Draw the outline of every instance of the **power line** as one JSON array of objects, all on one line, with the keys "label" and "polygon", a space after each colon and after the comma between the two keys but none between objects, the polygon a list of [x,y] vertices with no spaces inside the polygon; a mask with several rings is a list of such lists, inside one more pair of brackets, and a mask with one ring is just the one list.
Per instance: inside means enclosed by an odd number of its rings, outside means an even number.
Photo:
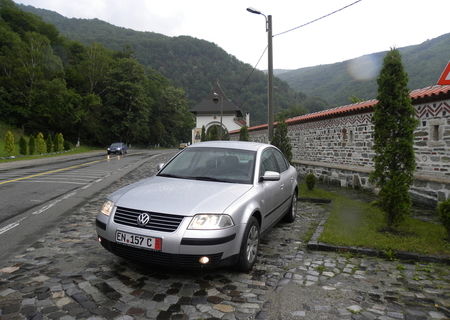
[{"label": "power line", "polygon": [[345,6],[332,12],[320,17],[303,24],[285,31],[281,32],[277,34],[273,35],[273,37],[281,35],[292,31],[308,25],[313,23],[330,16],[345,9],[354,5],[362,1],[363,0],[358,0]]},{"label": "power line", "polygon": [[269,46],[266,46],[257,62],[250,73],[249,74],[243,83],[242,86],[244,86],[251,76],[261,60],[265,53],[268,47]]}]

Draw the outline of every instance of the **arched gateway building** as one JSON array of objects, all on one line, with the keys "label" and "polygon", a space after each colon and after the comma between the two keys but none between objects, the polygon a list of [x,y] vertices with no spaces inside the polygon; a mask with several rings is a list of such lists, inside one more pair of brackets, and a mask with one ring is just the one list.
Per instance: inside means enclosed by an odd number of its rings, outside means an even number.
[{"label": "arched gateway building", "polygon": [[192,132],[192,143],[200,142],[202,128],[204,125],[206,132],[215,126],[222,127],[227,132],[238,130],[242,127],[249,124],[249,114],[247,113],[244,118],[242,110],[230,100],[226,97],[222,90],[217,86],[215,86],[208,96],[204,98],[201,102],[192,108],[191,107],[191,112],[195,114],[196,118],[196,125]]}]

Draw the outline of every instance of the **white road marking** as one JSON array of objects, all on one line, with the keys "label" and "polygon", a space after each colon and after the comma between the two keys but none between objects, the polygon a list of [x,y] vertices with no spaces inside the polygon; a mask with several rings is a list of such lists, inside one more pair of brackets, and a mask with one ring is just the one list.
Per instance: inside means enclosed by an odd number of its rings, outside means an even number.
[{"label": "white road marking", "polygon": [[74,191],[72,192],[67,194],[62,197],[55,200],[44,206],[40,209],[31,213],[33,215],[37,215],[41,214],[49,209],[58,203],[62,201],[71,197],[77,193],[78,192]]},{"label": "white road marking", "polygon": [[21,222],[27,218],[25,217],[24,217],[20,219],[10,224],[9,224],[2,228],[0,228],[0,235],[20,225],[20,221]]}]

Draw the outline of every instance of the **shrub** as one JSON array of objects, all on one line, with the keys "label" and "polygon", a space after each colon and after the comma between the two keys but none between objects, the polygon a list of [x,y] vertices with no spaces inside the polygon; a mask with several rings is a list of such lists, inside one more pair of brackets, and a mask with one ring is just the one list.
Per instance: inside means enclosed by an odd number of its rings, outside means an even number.
[{"label": "shrub", "polygon": [[40,154],[44,154],[46,151],[47,150],[46,145],[43,134],[40,132],[39,132],[36,137],[36,143],[37,153]]},{"label": "shrub", "polygon": [[64,140],[63,144],[64,146],[64,150],[67,151],[71,150],[72,149],[72,145],[69,141],[65,140]]},{"label": "shrub", "polygon": [[28,145],[29,154],[31,155],[35,153],[36,149],[36,141],[33,135],[32,135],[29,140]]},{"label": "shrub", "polygon": [[447,238],[450,242],[450,199],[448,199],[438,204],[438,211],[439,217],[444,227],[446,228],[447,232]]},{"label": "shrub", "polygon": [[7,154],[9,155],[13,155],[15,150],[15,144],[14,137],[13,133],[9,130],[7,131],[6,131],[4,139],[5,139],[5,144],[4,148]]},{"label": "shrub", "polygon": [[313,190],[315,186],[316,182],[316,178],[314,174],[310,172],[310,173],[307,174],[305,178],[305,182],[308,189],[309,190]]},{"label": "shrub", "polygon": [[27,153],[27,142],[26,140],[22,135],[19,140],[19,153],[23,155],[26,155]]}]

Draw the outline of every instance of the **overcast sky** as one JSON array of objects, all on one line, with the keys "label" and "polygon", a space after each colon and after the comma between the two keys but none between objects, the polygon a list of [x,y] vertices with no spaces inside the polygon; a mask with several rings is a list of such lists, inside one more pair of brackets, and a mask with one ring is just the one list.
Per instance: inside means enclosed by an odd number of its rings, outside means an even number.
[{"label": "overcast sky", "polygon": [[[356,0],[229,0],[222,1],[208,0],[16,0],[16,2],[55,11],[69,18],[97,18],[115,25],[141,31],[150,31],[170,36],[186,35],[213,42],[242,61],[254,66],[267,45],[267,35],[265,31],[265,20],[263,16],[249,13],[245,8],[252,7],[267,15],[272,15],[274,35],[320,17],[356,1]],[[358,3],[331,16],[307,26],[273,38],[274,69],[292,69],[338,62],[367,54],[420,43],[446,33],[450,33],[450,0],[363,0]],[[259,64],[258,69],[267,69],[267,52]]]}]

